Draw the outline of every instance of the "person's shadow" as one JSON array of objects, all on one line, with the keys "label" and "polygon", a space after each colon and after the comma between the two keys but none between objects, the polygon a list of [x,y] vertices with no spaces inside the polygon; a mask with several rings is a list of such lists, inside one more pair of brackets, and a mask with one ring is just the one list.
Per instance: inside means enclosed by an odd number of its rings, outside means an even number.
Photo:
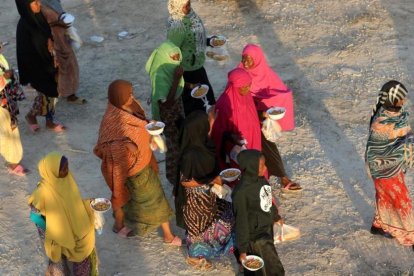
[{"label": "person's shadow", "polygon": [[[366,225],[370,225],[374,211],[369,201],[374,199],[373,185],[368,178],[365,169],[365,164],[362,152],[357,150],[353,142],[349,139],[347,134],[337,121],[325,103],[325,101],[329,101],[329,91],[318,91],[318,87],[313,87],[312,83],[304,74],[301,69],[290,55],[291,50],[285,47],[282,41],[273,29],[274,24],[271,20],[267,20],[265,15],[257,5],[256,1],[252,0],[236,0],[239,10],[242,14],[245,21],[245,25],[254,29],[254,33],[265,53],[270,53],[277,51],[279,56],[283,56],[283,63],[289,67],[290,72],[296,72],[293,81],[287,81],[288,86],[293,90],[296,109],[296,119],[299,113],[305,118],[313,132],[313,136],[318,140],[319,145],[309,145],[312,147],[319,147],[322,152],[329,161],[340,181],[336,184],[326,183],[326,185],[336,185],[338,189],[343,189],[347,194],[353,205]],[[327,164],[313,164],[308,167],[318,169],[319,166],[329,165]],[[322,173],[320,170],[315,170],[315,182],[318,178],[318,174]],[[303,183],[305,190],[307,185],[312,185],[317,183]],[[368,120],[367,125],[362,129],[368,133]],[[321,193],[323,197],[323,191]]]}]

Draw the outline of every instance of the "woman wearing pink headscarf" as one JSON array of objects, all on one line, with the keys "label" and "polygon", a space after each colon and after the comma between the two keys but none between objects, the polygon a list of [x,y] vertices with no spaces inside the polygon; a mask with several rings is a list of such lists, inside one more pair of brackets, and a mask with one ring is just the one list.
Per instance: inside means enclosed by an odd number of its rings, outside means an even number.
[{"label": "woman wearing pink headscarf", "polygon": [[288,131],[293,130],[295,126],[294,119],[294,111],[292,91],[286,86],[274,70],[267,63],[263,50],[257,45],[249,44],[243,49],[242,56],[242,60],[238,66],[239,68],[243,68],[248,72],[252,79],[251,92],[256,104],[258,111],[265,111],[273,106],[285,107],[286,111],[285,116],[278,121],[283,131]]},{"label": "woman wearing pink headscarf", "polygon": [[228,73],[228,82],[225,90],[218,99],[215,107],[216,117],[212,129],[211,136],[215,143],[220,169],[224,169],[230,167],[238,167],[238,165],[231,157],[231,152],[235,146],[244,146],[245,149],[255,149],[263,152],[266,158],[266,165],[270,174],[279,177],[282,187],[287,190],[302,190],[299,184],[293,182],[287,177],[282,160],[275,144],[271,147],[268,144],[261,131],[260,123],[258,115],[251,91],[252,78],[247,71],[242,68],[236,68]]},{"label": "woman wearing pink headscarf", "polygon": [[[215,143],[219,162],[220,168],[223,169],[229,166],[226,161],[226,157],[235,145],[242,146],[244,143],[246,148],[261,150],[261,133],[259,120],[252,96],[250,93],[251,78],[245,70],[237,67],[228,73],[228,82],[226,88],[219,98],[216,104],[215,109],[217,115],[213,126],[211,135]],[[232,160],[230,166],[238,166]]]}]

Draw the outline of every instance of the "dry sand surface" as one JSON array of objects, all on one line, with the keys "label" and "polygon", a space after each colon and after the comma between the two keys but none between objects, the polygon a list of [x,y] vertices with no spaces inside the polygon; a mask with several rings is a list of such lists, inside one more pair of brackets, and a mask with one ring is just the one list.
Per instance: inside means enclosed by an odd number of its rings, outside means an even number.
[{"label": "dry sand surface", "polygon": [[[258,43],[263,47],[272,66],[294,91],[297,128],[289,133],[285,133],[278,144],[290,176],[306,189],[299,196],[280,196],[281,210],[286,222],[301,229],[302,237],[296,241],[277,245],[277,250],[288,275],[412,275],[414,268],[414,254],[411,248],[399,246],[395,241],[371,235],[369,229],[374,209],[374,192],[372,182],[365,173],[363,156],[366,144],[369,115],[378,90],[388,79],[398,79],[414,92],[413,76],[409,73],[414,67],[414,2],[410,0],[393,1],[379,0],[282,0],[193,0],[193,7],[203,19],[209,34],[224,34],[228,39],[227,50],[230,57],[226,62],[207,60],[206,69],[218,97],[225,85],[227,72],[238,63],[243,46],[247,43]],[[57,117],[69,127],[66,133],[57,135],[42,128],[36,136],[30,133],[23,118],[33,100],[33,91],[27,91],[28,99],[21,103],[20,127],[25,153],[23,162],[32,172],[25,178],[10,176],[5,168],[0,168],[0,275],[43,275],[46,264],[45,256],[35,228],[28,218],[27,198],[39,179],[36,167],[38,160],[51,150],[61,151],[70,159],[70,166],[84,197],[109,197],[110,193],[100,172],[100,161],[91,153],[97,138],[98,128],[106,106],[106,88],[111,81],[118,78],[130,80],[135,84],[135,95],[144,102],[150,95],[150,83],[144,65],[152,50],[165,39],[167,11],[166,0],[141,1],[63,0],[65,9],[76,16],[76,26],[85,43],[77,54],[81,70],[81,82],[80,95],[87,98],[89,102],[86,106],[72,106],[63,101],[58,102]],[[111,232],[112,218],[108,213],[103,235],[96,237],[101,275],[202,275],[186,267],[184,250],[162,245],[161,233],[155,233],[147,238],[122,239]],[[0,12],[0,40],[11,42],[4,52],[12,65],[16,67],[15,48],[15,32],[18,16],[13,0],[3,0]],[[234,275],[238,269],[233,256],[214,261],[215,269],[204,275]],[[161,174],[166,194],[171,201],[171,188],[165,181],[163,162]],[[407,174],[407,185],[414,191],[413,175]],[[105,40],[99,44],[89,39],[94,35],[102,36]],[[117,38],[120,31],[128,31],[130,36],[123,39]],[[181,235],[185,234],[174,226],[175,231]]]}]

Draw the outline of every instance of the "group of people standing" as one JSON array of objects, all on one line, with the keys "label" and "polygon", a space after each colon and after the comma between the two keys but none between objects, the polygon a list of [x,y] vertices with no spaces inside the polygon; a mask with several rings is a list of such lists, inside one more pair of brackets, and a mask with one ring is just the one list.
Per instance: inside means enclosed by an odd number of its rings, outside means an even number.
[{"label": "group of people standing", "polygon": [[[133,86],[129,81],[118,79],[109,84],[107,108],[102,120],[94,153],[101,161],[101,171],[110,190],[114,221],[112,231],[122,238],[146,235],[161,227],[165,245],[183,246],[183,239],[174,234],[169,222],[175,216],[177,225],[185,230],[184,242],[188,253],[187,264],[199,270],[210,270],[213,266],[211,259],[226,254],[234,254],[239,265],[251,254],[259,256],[264,260],[264,267],[252,274],[257,275],[284,275],[284,269],[275,249],[273,237],[273,224],[284,224],[275,204],[269,180],[271,176],[277,177],[284,192],[298,192],[303,188],[288,177],[276,143],[267,139],[261,131],[263,121],[269,119],[266,111],[273,106],[285,107],[285,116],[277,122],[281,132],[294,129],[293,93],[267,63],[264,52],[258,45],[249,44],[244,47],[239,64],[228,73],[226,87],[217,100],[204,67],[206,47],[217,47],[216,36],[208,37],[202,21],[191,7],[191,0],[168,0],[169,17],[166,40],[152,52],[145,67],[151,81],[151,116],[147,116],[141,104],[134,96]],[[38,93],[33,106],[25,118],[33,132],[38,131],[37,116],[46,116],[46,127],[60,133],[66,128],[54,119],[54,104],[58,96],[67,97],[67,101],[82,104],[86,101],[75,96],[79,83],[78,65],[66,30],[74,20],[67,19],[58,0],[15,0],[21,18],[17,27],[17,55],[19,74],[14,74],[4,57],[0,55],[0,85],[2,104],[0,110],[0,151],[8,163],[10,173],[23,175],[27,170],[21,165],[22,151],[17,124],[17,102],[25,97],[19,85],[30,84]],[[46,275],[98,275],[94,225],[95,216],[90,206],[90,199],[83,199],[69,168],[68,158],[56,152],[51,152],[37,164],[41,180],[29,199],[30,215],[44,244],[46,254],[49,259]],[[403,245],[414,245],[414,219],[411,202],[403,178],[405,170],[413,164],[411,155],[413,139],[407,120],[408,114],[403,107],[408,90],[400,83],[394,81],[386,84],[382,89],[370,123],[370,134],[367,147],[367,162],[377,190],[377,206],[371,232],[395,238]],[[153,152],[165,142],[162,138],[150,135],[145,127],[152,121],[165,122],[166,164],[166,178],[173,187],[175,211],[170,207],[160,181],[158,164]],[[234,182],[225,182],[219,173],[228,167],[241,169],[241,177]],[[203,83],[209,88],[206,97],[207,103],[191,96],[191,91]],[[232,199],[223,198],[213,191],[217,187],[227,187]],[[244,269],[244,275],[251,275],[250,271]],[[8,146],[15,142],[13,150]]]}]

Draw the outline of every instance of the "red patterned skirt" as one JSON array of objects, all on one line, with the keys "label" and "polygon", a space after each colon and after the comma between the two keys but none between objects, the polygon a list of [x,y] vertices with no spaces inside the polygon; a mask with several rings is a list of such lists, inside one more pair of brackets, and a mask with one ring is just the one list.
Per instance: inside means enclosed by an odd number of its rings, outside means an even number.
[{"label": "red patterned skirt", "polygon": [[412,208],[412,201],[410,197],[409,192],[404,182],[404,175],[402,171],[399,174],[391,178],[383,179],[374,179],[374,181],[376,192],[376,210],[373,222],[373,226],[380,228],[389,233],[396,238],[399,243],[403,245],[410,246],[414,244],[414,214]]}]

